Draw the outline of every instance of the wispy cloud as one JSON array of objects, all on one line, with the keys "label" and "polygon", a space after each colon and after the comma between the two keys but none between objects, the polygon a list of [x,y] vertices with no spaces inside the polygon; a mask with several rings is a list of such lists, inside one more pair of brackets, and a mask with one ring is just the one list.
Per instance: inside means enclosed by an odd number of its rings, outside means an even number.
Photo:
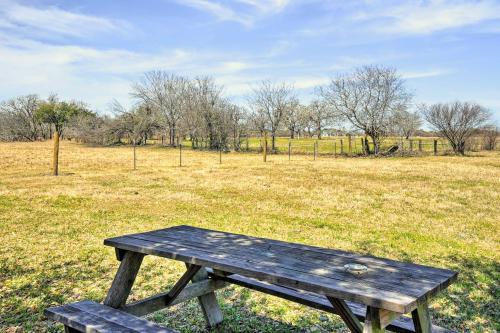
[{"label": "wispy cloud", "polygon": [[32,37],[36,36],[51,37],[57,38],[62,36],[73,37],[86,37],[91,36],[97,33],[122,30],[130,28],[130,26],[124,22],[119,20],[113,20],[96,16],[82,14],[68,11],[55,7],[40,8],[22,5],[8,1],[2,1],[2,5],[0,8],[0,27],[16,34],[23,34]]},{"label": "wispy cloud", "polygon": [[403,71],[401,74],[403,78],[408,79],[415,79],[433,77],[441,76],[450,74],[453,72],[452,71],[444,69],[431,69],[433,70],[413,71]]},{"label": "wispy cloud", "polygon": [[354,18],[359,21],[375,21],[369,27],[375,31],[388,34],[428,34],[439,31],[473,25],[493,20],[500,19],[500,5],[497,1],[483,0],[476,1],[466,0],[457,1],[443,0],[431,0],[429,1],[413,1],[391,6],[383,7],[378,10],[374,10],[358,12]]},{"label": "wispy cloud", "polygon": [[184,5],[203,11],[207,12],[223,21],[233,21],[241,24],[247,27],[251,27],[259,19],[263,17],[281,12],[290,2],[290,0],[240,0],[221,2],[210,0],[174,0],[178,3]]},{"label": "wispy cloud", "polygon": [[181,4],[203,11],[207,12],[215,16],[219,19],[225,21],[234,21],[242,24],[246,26],[252,25],[253,21],[251,17],[247,15],[242,14],[235,11],[228,6],[225,6],[219,3],[208,0],[176,0]]}]

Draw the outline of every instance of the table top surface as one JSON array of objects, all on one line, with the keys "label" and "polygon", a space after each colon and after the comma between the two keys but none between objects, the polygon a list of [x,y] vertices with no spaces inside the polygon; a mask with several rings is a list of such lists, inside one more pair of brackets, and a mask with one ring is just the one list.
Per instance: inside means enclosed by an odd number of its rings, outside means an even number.
[{"label": "table top surface", "polygon": [[[416,307],[417,303],[435,294],[445,288],[455,280],[458,274],[454,271],[342,251],[255,237],[185,226],[177,226],[170,228],[106,239],[103,244],[120,249],[169,258],[228,272],[238,274],[287,287],[291,287],[401,313],[408,313]],[[344,265],[359,264],[364,266],[368,269],[359,276],[346,271]]]}]

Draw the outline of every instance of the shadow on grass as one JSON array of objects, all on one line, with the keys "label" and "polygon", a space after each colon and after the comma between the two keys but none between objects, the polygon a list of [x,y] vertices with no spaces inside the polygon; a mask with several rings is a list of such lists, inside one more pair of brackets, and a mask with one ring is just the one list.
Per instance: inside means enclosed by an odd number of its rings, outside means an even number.
[{"label": "shadow on grass", "polygon": [[[1,295],[0,306],[0,329],[22,325],[26,331],[46,331],[46,324],[43,320],[43,310],[50,306],[74,301],[78,299],[96,299],[96,291],[83,289],[81,295],[75,295],[74,288],[83,285],[82,281],[91,281],[96,279],[96,274],[106,275],[106,271],[98,272],[100,265],[96,263],[84,265],[79,261],[69,261],[58,264],[42,265],[44,269],[34,269],[17,266],[13,263],[3,262],[0,266],[2,273],[0,284],[13,278],[17,280],[16,284],[7,283],[0,288]],[[500,263],[484,258],[468,258],[452,256],[438,260],[449,263],[448,268],[459,271],[458,281],[441,293],[431,302],[433,321],[437,325],[458,331],[492,332],[500,330]],[[297,305],[238,287],[231,287],[220,291],[218,295],[225,319],[221,325],[210,331],[219,333],[232,332],[335,332],[346,331],[345,327],[337,316]],[[151,315],[149,319],[182,332],[208,332],[197,301],[191,301]],[[60,331],[60,326],[48,328],[53,332]],[[402,261],[412,261],[408,255],[403,255]],[[105,285],[95,286],[104,293]],[[107,286],[109,281],[102,282]]]},{"label": "shadow on grass", "polygon": [[173,328],[183,333],[204,333],[208,332],[219,333],[226,333],[239,332],[243,333],[258,332],[276,332],[280,333],[303,332],[349,332],[338,317],[273,297],[239,287],[230,287],[218,292],[218,299],[225,319],[218,327],[210,329],[205,327],[205,322],[197,301],[193,300],[156,313],[149,316],[148,319],[165,326]]}]

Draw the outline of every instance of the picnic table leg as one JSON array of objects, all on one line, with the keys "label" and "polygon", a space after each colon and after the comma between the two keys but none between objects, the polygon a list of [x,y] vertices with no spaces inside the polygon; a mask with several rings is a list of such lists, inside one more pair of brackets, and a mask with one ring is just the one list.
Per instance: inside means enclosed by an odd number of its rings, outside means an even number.
[{"label": "picnic table leg", "polygon": [[116,275],[104,301],[104,305],[106,305],[115,308],[119,308],[124,306],[129,295],[145,254],[127,251],[122,254],[122,259]]},{"label": "picnic table leg", "polygon": [[364,330],[360,322],[357,318],[353,313],[347,304],[343,300],[328,296],[327,297],[329,301],[337,311],[339,315],[351,331],[355,333],[360,333]]},{"label": "picnic table leg", "polygon": [[[197,297],[201,308],[208,327],[215,327],[223,321],[223,315],[219,305],[216,298],[215,292],[213,292]],[[207,270],[203,267],[194,275],[194,276],[190,281],[195,282],[208,279],[208,274]],[[190,266],[187,264],[188,268]]]},{"label": "picnic table leg", "polygon": [[418,304],[416,309],[412,311],[412,317],[416,333],[428,333],[432,332],[432,327],[430,315],[427,300]]},{"label": "picnic table leg", "polygon": [[366,312],[363,333],[380,333],[385,332],[384,326],[383,326],[381,322],[380,309],[374,307],[368,306]]}]

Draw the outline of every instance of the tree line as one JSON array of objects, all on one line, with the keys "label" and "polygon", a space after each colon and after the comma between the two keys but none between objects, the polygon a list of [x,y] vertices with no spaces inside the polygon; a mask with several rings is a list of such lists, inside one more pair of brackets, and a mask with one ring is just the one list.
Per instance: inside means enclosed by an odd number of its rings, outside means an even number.
[{"label": "tree line", "polygon": [[194,149],[240,150],[243,137],[268,134],[270,138],[271,152],[276,151],[276,137],[286,131],[292,139],[298,136],[314,136],[320,139],[328,131],[342,130],[365,136],[365,152],[376,155],[381,152],[381,141],[388,136],[397,136],[409,138],[426,123],[450,142],[455,153],[464,154],[469,138],[480,130],[489,138],[489,147],[494,150],[498,129],[490,123],[491,113],[478,103],[466,102],[437,103],[430,105],[413,105],[413,94],[408,90],[403,79],[395,69],[381,66],[365,66],[348,73],[336,76],[326,85],[317,88],[313,99],[307,104],[300,102],[292,84],[264,81],[253,87],[244,106],[235,104],[223,94],[223,87],[217,85],[212,77],[190,78],[162,71],[146,72],[141,79],[133,84],[130,94],[135,102],[132,107],[126,108],[116,101],[111,105],[112,115],[102,115],[90,110],[86,103],[75,101],[60,101],[55,95],[43,100],[35,95],[20,96],[0,103],[0,140],[13,141],[31,141],[62,137],[90,144],[109,145],[125,141],[138,145],[145,144],[148,138],[161,136],[163,145],[176,146],[184,139],[190,139]]}]

